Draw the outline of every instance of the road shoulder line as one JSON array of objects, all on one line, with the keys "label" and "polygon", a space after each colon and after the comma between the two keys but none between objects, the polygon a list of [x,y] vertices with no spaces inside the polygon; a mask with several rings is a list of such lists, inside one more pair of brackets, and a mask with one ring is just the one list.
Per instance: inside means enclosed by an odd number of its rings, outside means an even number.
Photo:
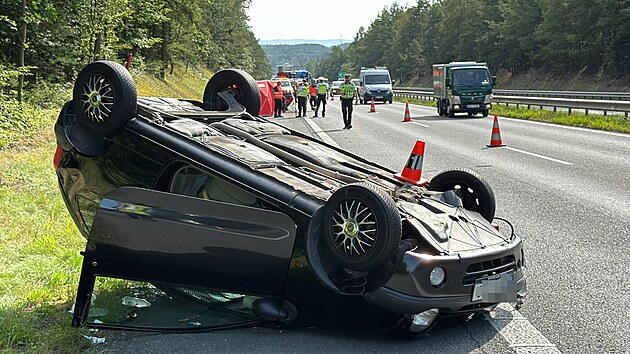
[{"label": "road shoulder line", "polygon": [[340,148],[340,145],[339,145],[327,134],[311,119],[307,117],[303,119],[307,124],[320,139],[326,143],[330,145],[335,147]]}]

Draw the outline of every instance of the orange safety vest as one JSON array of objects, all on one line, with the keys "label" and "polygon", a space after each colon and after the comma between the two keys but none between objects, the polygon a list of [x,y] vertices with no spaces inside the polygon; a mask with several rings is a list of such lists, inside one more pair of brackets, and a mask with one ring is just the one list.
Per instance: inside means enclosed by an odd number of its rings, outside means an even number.
[{"label": "orange safety vest", "polygon": [[284,96],[283,94],[283,90],[280,84],[277,84],[275,88],[274,89],[274,98],[282,100]]}]

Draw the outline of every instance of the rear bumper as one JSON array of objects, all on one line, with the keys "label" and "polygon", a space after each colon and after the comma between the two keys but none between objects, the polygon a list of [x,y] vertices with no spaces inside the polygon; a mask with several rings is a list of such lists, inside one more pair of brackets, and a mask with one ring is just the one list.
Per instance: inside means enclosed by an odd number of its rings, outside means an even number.
[{"label": "rear bumper", "polygon": [[375,101],[384,101],[382,102],[394,100],[393,99],[393,92],[385,93],[381,94],[372,92],[366,92],[364,95],[364,100],[366,101],[370,101],[373,97]]}]

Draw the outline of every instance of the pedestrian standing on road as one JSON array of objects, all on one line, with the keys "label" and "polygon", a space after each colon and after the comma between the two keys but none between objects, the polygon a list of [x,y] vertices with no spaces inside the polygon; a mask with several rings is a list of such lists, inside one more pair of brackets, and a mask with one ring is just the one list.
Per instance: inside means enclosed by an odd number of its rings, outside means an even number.
[{"label": "pedestrian standing on road", "polygon": [[341,104],[341,108],[343,116],[344,125],[344,129],[352,129],[352,124],[353,102],[355,94],[355,85],[351,82],[351,78],[350,74],[345,74],[344,78],[345,80],[340,87],[341,97],[340,95]]},{"label": "pedestrian standing on road", "polygon": [[307,117],[306,110],[307,100],[309,93],[309,88],[306,83],[305,81],[302,81],[298,87],[297,89],[298,103],[298,113],[297,117]]},{"label": "pedestrian standing on road", "polygon": [[282,117],[283,107],[283,103],[284,95],[280,81],[278,81],[276,86],[275,86],[273,90],[274,92],[274,116],[275,118],[280,117]]},{"label": "pedestrian standing on road", "polygon": [[315,111],[315,108],[317,100],[317,86],[315,82],[314,82],[310,84],[309,94],[310,92],[310,100],[311,110]]},{"label": "pedestrian standing on road", "polygon": [[322,106],[322,117],[325,117],[326,105],[327,96],[328,92],[328,85],[324,82],[324,78],[319,76],[317,86],[317,104],[314,117],[318,117],[318,113],[320,106],[321,104]]}]

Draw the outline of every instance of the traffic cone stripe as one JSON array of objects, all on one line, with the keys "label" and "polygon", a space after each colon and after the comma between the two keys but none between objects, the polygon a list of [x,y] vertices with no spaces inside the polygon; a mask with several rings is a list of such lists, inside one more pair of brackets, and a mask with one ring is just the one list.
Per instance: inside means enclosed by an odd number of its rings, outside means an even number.
[{"label": "traffic cone stripe", "polygon": [[505,146],[502,142],[500,134],[500,130],[498,122],[498,116],[494,114],[494,118],[492,131],[491,136],[491,140],[489,145],[486,146],[490,147],[496,147]]},{"label": "traffic cone stripe", "polygon": [[429,182],[427,180],[421,178],[423,159],[425,144],[422,140],[417,140],[412,151],[408,160],[401,173],[393,175],[395,178],[404,182],[411,183],[416,185],[423,186]]},{"label": "traffic cone stripe", "polygon": [[411,120],[409,108],[409,106],[407,102],[406,105],[404,116],[403,122],[407,122]]},{"label": "traffic cone stripe", "polygon": [[371,103],[371,105],[369,113],[373,113],[376,112],[375,107],[374,98],[372,98]]}]

